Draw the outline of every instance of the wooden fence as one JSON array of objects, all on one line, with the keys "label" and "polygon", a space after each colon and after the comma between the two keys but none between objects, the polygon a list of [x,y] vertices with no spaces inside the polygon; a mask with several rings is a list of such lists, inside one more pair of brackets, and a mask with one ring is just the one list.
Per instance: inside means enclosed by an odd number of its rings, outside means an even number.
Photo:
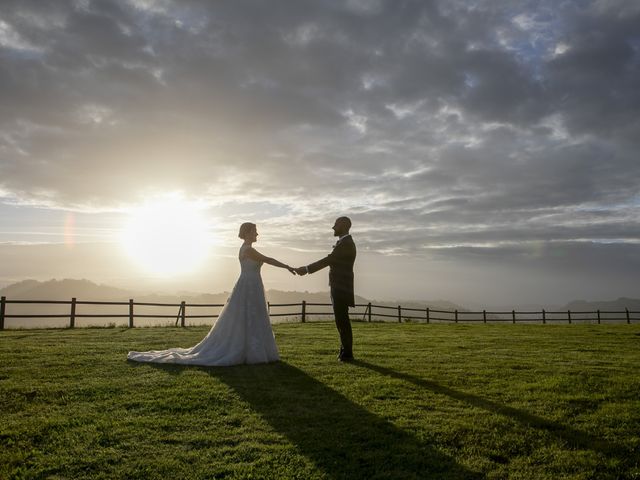
[{"label": "wooden fence", "polygon": [[[218,314],[187,314],[187,309],[220,308],[225,304],[173,303],[136,302],[132,299],[127,302],[103,301],[83,301],[73,298],[69,301],[63,300],[8,300],[3,295],[0,299],[0,330],[5,329],[5,319],[62,318],[69,318],[68,328],[75,328],[77,319],[88,318],[128,318],[128,327],[133,328],[135,318],[152,318],[175,319],[175,324],[185,327],[188,319],[218,318]],[[431,323],[460,323],[475,322],[488,323],[499,322],[522,323],[541,322],[542,324],[563,322],[574,323],[595,322],[599,323],[612,321],[628,323],[640,322],[639,311],[631,311],[627,308],[622,311],[606,311],[602,310],[588,311],[547,311],[543,309],[539,311],[486,311],[440,310],[427,307],[423,308],[413,308],[397,306],[367,304],[356,304],[351,314],[352,320],[369,322],[376,321],[418,322]],[[299,318],[302,323],[315,317],[333,316],[330,303],[312,303],[304,301],[300,303],[268,303],[270,317],[280,317]],[[69,313],[57,314],[9,314],[6,307],[11,304],[56,305],[69,305]],[[79,305],[103,305],[128,307],[127,313],[117,314],[80,314],[75,311]],[[135,306],[171,307],[178,308],[177,314],[143,314],[135,312]],[[280,311],[281,309],[297,307],[294,311]]]}]

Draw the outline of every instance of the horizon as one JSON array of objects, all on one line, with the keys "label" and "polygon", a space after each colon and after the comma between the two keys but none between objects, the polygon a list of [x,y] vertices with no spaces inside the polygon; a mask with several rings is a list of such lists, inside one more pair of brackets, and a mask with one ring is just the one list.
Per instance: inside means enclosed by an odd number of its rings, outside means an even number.
[{"label": "horizon", "polygon": [[[504,2],[348,0],[344,2],[245,2],[226,5],[166,0],[85,0],[73,2],[5,2],[0,17],[0,163],[0,285],[24,279],[83,278],[103,284],[215,292],[231,289],[237,277],[238,226],[247,220],[259,225],[258,251],[298,267],[329,254],[335,240],[330,229],[335,217],[349,215],[358,252],[355,268],[357,296],[380,299],[443,299],[461,305],[561,305],[576,300],[605,300],[636,296],[640,278],[640,114],[640,6],[626,1]],[[265,289],[322,291],[327,286],[327,271],[299,278],[265,265],[263,273]]]},{"label": "horizon", "polygon": [[[585,302],[591,304],[604,304],[619,303],[623,307],[634,307],[630,304],[640,303],[640,298],[622,297],[614,298],[568,299],[561,304],[481,304],[473,302],[455,302],[445,298],[371,298],[355,294],[357,298],[374,303],[379,302],[384,304],[413,305],[424,305],[438,308],[455,307],[464,310],[503,310],[507,311],[531,308],[544,309],[548,311],[565,308],[572,304]],[[29,282],[36,282],[35,288],[41,291],[43,286],[57,287],[61,284],[78,283],[89,284],[92,288],[121,290],[127,297],[135,298],[158,297],[173,297],[177,298],[228,295],[230,290],[210,292],[191,290],[167,290],[130,288],[125,285],[115,285],[95,282],[85,278],[52,278],[47,280],[25,279],[9,284],[0,283],[0,290],[20,285]],[[269,301],[269,294],[279,297],[283,295],[295,297],[314,296],[325,296],[330,300],[330,290],[283,290],[275,288],[265,288],[265,292]],[[82,297],[74,290],[69,292],[71,296],[75,296],[79,300],[88,301],[98,299],[93,297]],[[37,298],[39,300],[54,300],[63,299],[58,291],[54,296]],[[118,296],[99,294],[99,299],[118,300]],[[27,298],[24,291],[17,298]],[[10,296],[6,300],[15,299]],[[620,302],[628,299],[626,303]],[[284,303],[290,303],[286,299]],[[32,291],[27,289],[27,293]]]}]

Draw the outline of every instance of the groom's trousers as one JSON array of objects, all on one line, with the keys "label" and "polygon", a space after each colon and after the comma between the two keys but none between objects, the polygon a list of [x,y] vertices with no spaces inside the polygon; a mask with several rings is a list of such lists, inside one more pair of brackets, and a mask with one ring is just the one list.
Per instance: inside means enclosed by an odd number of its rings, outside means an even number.
[{"label": "groom's trousers", "polygon": [[352,356],[352,330],[348,311],[349,305],[347,300],[341,299],[339,293],[337,296],[332,290],[332,302],[336,326],[340,336],[341,344],[341,350],[345,356]]}]

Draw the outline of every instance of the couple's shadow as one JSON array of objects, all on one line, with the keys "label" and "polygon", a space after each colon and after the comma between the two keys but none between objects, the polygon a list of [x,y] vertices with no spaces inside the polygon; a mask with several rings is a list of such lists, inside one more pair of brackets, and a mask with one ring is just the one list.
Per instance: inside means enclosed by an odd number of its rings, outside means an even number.
[{"label": "couple's shadow", "polygon": [[[334,479],[381,478],[431,478],[464,479],[485,478],[483,474],[471,470],[457,462],[454,458],[438,450],[428,438],[419,438],[366,409],[293,365],[282,362],[267,365],[214,368],[149,364],[176,375],[186,368],[197,368],[228,385],[279,433],[290,441],[327,476]],[[364,368],[387,377],[414,384],[429,394],[443,395],[471,406],[505,416],[523,425],[543,431],[571,447],[591,450],[620,460],[621,447],[584,432],[484,398],[447,387],[435,382],[360,360],[345,365],[345,374],[349,374],[349,367]]]},{"label": "couple's shadow", "polygon": [[[436,449],[428,439],[420,439],[350,400],[345,396],[291,364],[281,361],[275,364],[228,367],[195,367],[175,365],[148,364],[173,374],[178,374],[188,368],[197,368],[229,386],[277,432],[285,437],[328,478],[337,479],[437,478],[458,479],[478,479],[484,476],[461,465],[453,458]],[[368,363],[357,361],[350,364],[366,368]]]}]

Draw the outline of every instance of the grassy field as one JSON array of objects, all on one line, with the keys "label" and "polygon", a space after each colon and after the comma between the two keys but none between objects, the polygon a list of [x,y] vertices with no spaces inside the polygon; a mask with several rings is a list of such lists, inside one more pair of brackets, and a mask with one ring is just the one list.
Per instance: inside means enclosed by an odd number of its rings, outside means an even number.
[{"label": "grassy field", "polygon": [[344,364],[335,360],[337,337],[333,324],[281,324],[274,327],[283,360],[276,364],[219,368],[144,365],[125,361],[126,351],[194,345],[206,332],[207,328],[91,329],[0,332],[0,478],[117,478],[136,479],[228,478],[365,479],[411,478],[640,479],[640,325],[605,326],[354,324],[356,363]]}]

